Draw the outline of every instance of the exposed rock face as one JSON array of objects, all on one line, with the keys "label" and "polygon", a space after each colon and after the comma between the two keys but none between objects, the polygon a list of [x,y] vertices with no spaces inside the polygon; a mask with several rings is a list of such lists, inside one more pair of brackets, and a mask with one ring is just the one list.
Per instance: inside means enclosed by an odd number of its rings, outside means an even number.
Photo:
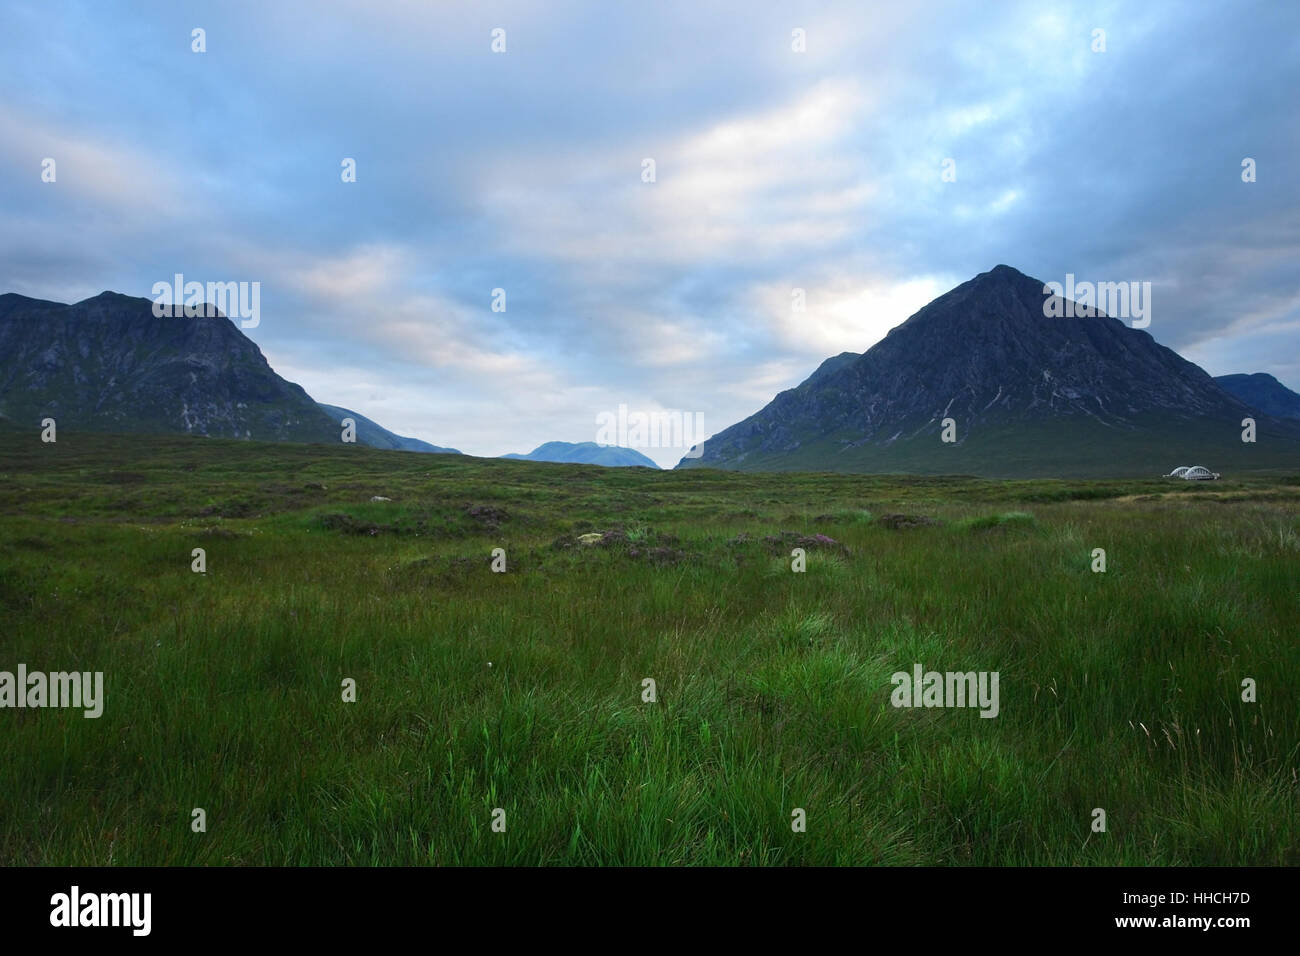
[{"label": "exposed rock face", "polygon": [[[1148,431],[1154,440],[1186,426],[1222,428],[1224,440],[1250,410],[1201,369],[1158,343],[1146,332],[1109,317],[1045,317],[1044,283],[1003,264],[951,290],[917,312],[864,354],[845,353],[829,359],[801,385],[780,394],[758,413],[708,439],[699,459],[684,459],[678,467],[803,468],[835,470],[997,473],[998,448],[990,436],[1000,434],[1009,447],[1022,435],[1021,462],[1003,473],[1034,473],[1029,459],[1035,448],[1045,452],[1043,474],[1068,472],[1069,443],[1085,440],[1093,445],[1079,454],[1104,455],[1107,434],[1128,434],[1126,454],[1142,443],[1132,439]],[[945,417],[956,421],[958,444],[982,441],[979,460],[946,453],[939,437]]]},{"label": "exposed rock face", "polygon": [[180,432],[206,436],[301,441],[339,441],[339,428],[302,388],[277,376],[258,348],[226,317],[154,317],[152,300],[106,292],[70,306],[11,294],[0,295],[0,415],[35,428],[43,417],[54,417],[60,429],[131,432]]}]

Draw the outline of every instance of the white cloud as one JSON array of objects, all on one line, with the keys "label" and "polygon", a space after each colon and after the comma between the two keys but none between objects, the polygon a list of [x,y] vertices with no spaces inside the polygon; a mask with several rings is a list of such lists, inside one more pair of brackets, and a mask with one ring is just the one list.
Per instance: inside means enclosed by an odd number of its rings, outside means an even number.
[{"label": "white cloud", "polygon": [[[838,241],[851,233],[875,189],[853,158],[838,148],[864,117],[870,99],[858,83],[827,80],[791,102],[763,112],[729,118],[661,144],[645,143],[639,155],[622,146],[604,152],[504,160],[484,169],[482,188],[485,204],[512,249],[531,255],[574,262],[629,259],[639,262],[697,266],[741,256],[765,258],[809,252]],[[642,182],[642,159],[655,160],[655,182]]]},{"label": "white cloud", "polygon": [[[882,339],[893,328],[957,283],[948,277],[925,276],[897,281],[878,279],[866,281],[842,275],[805,287],[799,283],[761,285],[754,290],[756,308],[767,317],[781,346],[804,355],[827,357],[844,351],[863,352]],[[805,288],[805,312],[797,313],[792,308],[792,289],[796,287]]]},{"label": "white cloud", "polygon": [[[16,169],[28,171],[32,183],[39,183],[53,197],[61,198],[65,191],[120,213],[131,213],[127,221],[138,231],[157,229],[159,220],[171,221],[194,216],[200,204],[196,194],[182,186],[183,177],[158,158],[157,143],[122,144],[88,134],[63,129],[53,123],[0,103],[0,152]],[[42,162],[47,158],[55,160],[55,182],[41,184]]]}]

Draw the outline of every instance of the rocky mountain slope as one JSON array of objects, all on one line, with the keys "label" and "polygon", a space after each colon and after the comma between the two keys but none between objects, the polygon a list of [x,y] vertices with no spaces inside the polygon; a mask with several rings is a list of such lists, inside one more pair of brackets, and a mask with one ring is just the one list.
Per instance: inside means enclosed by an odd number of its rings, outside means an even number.
[{"label": "rocky mountain slope", "polygon": [[35,429],[43,418],[53,418],[61,431],[184,433],[204,436],[304,442],[339,442],[342,435],[338,420],[349,415],[357,421],[357,443],[383,448],[435,452],[455,451],[396,435],[357,413],[315,402],[301,387],[276,375],[257,346],[230,319],[220,316],[155,317],[151,299],[106,293],[69,305],[9,293],[0,295],[0,416],[15,424]]},{"label": "rocky mountain slope", "polygon": [[0,296],[0,414],[33,427],[44,417],[54,418],[61,429],[132,432],[183,432],[208,436],[305,441],[338,441],[338,428],[302,388],[277,376],[258,348],[227,317],[154,317],[151,300],[107,292],[68,306],[9,294]]},{"label": "rocky mountain slope", "polygon": [[[1166,471],[1175,464],[1204,459],[1226,467],[1300,467],[1300,430],[1273,419],[1261,420],[1257,444],[1242,443],[1240,421],[1254,411],[1197,367],[1139,330],[1108,316],[1046,317],[1044,283],[1002,264],[940,296],[897,327],[864,354],[844,353],[828,360],[800,386],[777,395],[764,409],[707,440],[700,458],[682,460],[678,468],[717,467],[756,470],[832,470],[878,472],[957,473],[998,476],[1144,474]],[[943,442],[944,419],[952,419],[955,442]]]}]

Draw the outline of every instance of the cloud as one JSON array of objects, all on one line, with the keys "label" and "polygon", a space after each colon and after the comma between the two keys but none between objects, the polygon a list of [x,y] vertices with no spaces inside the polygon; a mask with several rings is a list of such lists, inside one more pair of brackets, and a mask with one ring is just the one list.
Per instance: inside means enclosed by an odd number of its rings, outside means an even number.
[{"label": "cloud", "polygon": [[[900,324],[925,305],[957,283],[950,277],[918,277],[899,280],[882,278],[867,281],[848,274],[836,276],[811,288],[789,285],[764,285],[755,289],[755,311],[767,316],[781,345],[789,351],[824,358],[844,351],[863,352],[885,337],[889,330]],[[803,288],[803,310],[797,312],[795,290]]]},{"label": "cloud", "polygon": [[[515,252],[574,262],[627,259],[640,264],[701,265],[740,255],[770,259],[796,251],[820,249],[852,233],[855,218],[872,195],[872,186],[854,162],[832,150],[862,119],[869,98],[856,83],[823,82],[790,102],[759,113],[728,118],[665,142],[644,142],[640,155],[623,145],[598,151],[506,159],[483,174],[486,183],[509,183],[508,187],[484,187],[487,209]],[[654,162],[652,183],[643,178],[647,160]]]},{"label": "cloud", "polygon": [[[66,195],[89,208],[130,215],[123,222],[142,232],[148,222],[180,220],[195,211],[195,199],[165,162],[159,160],[153,143],[122,143],[60,127],[33,113],[21,111],[0,101],[0,154],[12,177],[33,191],[43,190],[42,198],[62,199]],[[54,182],[41,181],[45,160],[54,160]]]},{"label": "cloud", "polygon": [[[1295,5],[1198,6],[1019,2],[978,7],[942,0],[869,10],[848,1],[796,7],[666,1],[649,7],[578,2],[431,5],[405,0],[213,6],[202,12],[210,52],[189,52],[192,13],[160,0],[140,0],[127,14],[88,4],[75,19],[50,17],[41,3],[13,0],[0,8],[0,288],[69,302],[109,288],[140,295],[178,271],[194,277],[261,281],[263,322],[253,334],[274,366],[321,399],[353,407],[393,430],[478,453],[526,451],[547,439],[592,440],[596,413],[619,406],[700,411],[713,432],[745,417],[840,350],[862,351],[935,295],[1003,261],[1040,278],[1154,282],[1152,335],[1215,371],[1270,371],[1300,389],[1296,291],[1300,286],[1300,119],[1289,100],[1300,81],[1300,60],[1281,39],[1300,35]],[[41,157],[59,159],[58,186],[39,182]],[[507,28],[509,53],[490,52],[490,29]],[[357,158],[357,183],[340,181],[341,158]],[[1258,182],[1240,181],[1242,157],[1258,160]],[[807,30],[807,53],[790,50],[793,28]],[[507,290],[508,311],[491,311],[492,289]],[[806,289],[806,312],[791,311],[792,288]],[[1106,29],[1106,53],[1092,52],[1092,29]],[[655,183],[641,181],[643,159],[655,159]],[[943,159],[955,159],[956,181],[942,180]]]}]

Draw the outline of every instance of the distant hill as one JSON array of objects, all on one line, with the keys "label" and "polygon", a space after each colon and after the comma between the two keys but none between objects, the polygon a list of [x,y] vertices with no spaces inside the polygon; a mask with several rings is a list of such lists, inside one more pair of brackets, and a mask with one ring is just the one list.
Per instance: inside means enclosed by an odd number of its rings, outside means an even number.
[{"label": "distant hill", "polygon": [[[810,470],[974,475],[995,477],[1144,475],[1165,473],[1176,464],[1204,463],[1223,473],[1242,468],[1300,467],[1300,425],[1275,417],[1259,418],[1257,443],[1242,443],[1240,423],[1253,409],[1201,370],[1141,331],[1109,316],[1047,317],[1043,282],[1002,264],[933,300],[863,354],[843,353],[827,360],[800,386],[781,393],[759,412],[706,440],[700,457],[682,459],[677,468],[715,467],[745,470]],[[942,442],[943,420],[954,420],[956,442]]]},{"label": "distant hill", "polygon": [[462,454],[456,449],[437,446],[418,439],[401,436],[389,431],[368,418],[356,412],[337,406],[317,403],[336,423],[341,423],[344,418],[352,418],[356,425],[356,435],[358,443],[373,447],[424,453]]},{"label": "distant hill", "polygon": [[1214,379],[1220,386],[1253,408],[1268,415],[1286,419],[1300,419],[1300,395],[1286,387],[1273,376],[1266,373],[1220,375]]},{"label": "distant hill", "polygon": [[111,432],[176,433],[261,440],[339,443],[338,419],[349,414],[356,419],[358,444],[431,452],[454,451],[392,434],[367,418],[336,407],[319,405],[299,386],[274,373],[257,346],[226,316],[155,317],[151,299],[107,292],[70,305],[10,293],[0,294],[0,418],[35,429],[44,417],[54,418],[60,429]]},{"label": "distant hill", "polygon": [[574,443],[553,441],[539,446],[528,454],[505,454],[502,458],[545,462],[594,464],[610,467],[631,467],[636,466],[658,469],[658,465],[652,460],[631,448],[600,445],[593,442]]}]

